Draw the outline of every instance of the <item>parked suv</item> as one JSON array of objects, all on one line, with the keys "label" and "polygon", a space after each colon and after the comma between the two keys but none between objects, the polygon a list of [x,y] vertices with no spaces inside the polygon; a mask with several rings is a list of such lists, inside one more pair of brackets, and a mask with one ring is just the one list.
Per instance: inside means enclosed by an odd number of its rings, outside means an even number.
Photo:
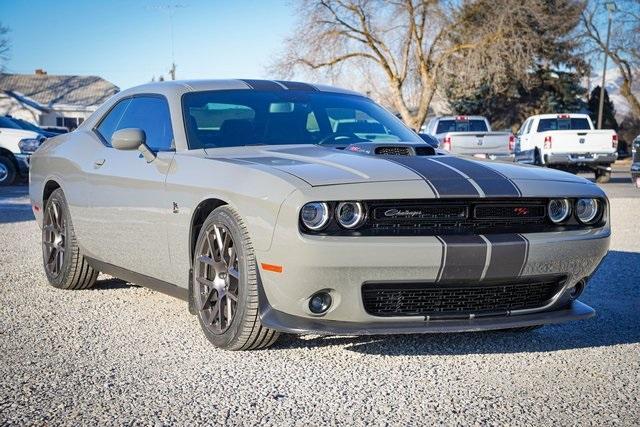
[{"label": "parked suv", "polygon": [[516,135],[515,162],[534,164],[540,166],[549,166],[575,173],[580,170],[586,169],[594,171],[597,182],[604,183],[610,181],[611,171],[610,165],[617,159],[617,148],[618,138],[616,132],[612,130],[595,130],[589,116],[585,114],[545,114],[528,117]]},{"label": "parked suv", "polygon": [[41,134],[30,130],[24,130],[8,117],[0,116],[0,186],[5,186],[13,184],[18,177],[28,175],[29,165],[29,160],[31,155],[45,139]]}]

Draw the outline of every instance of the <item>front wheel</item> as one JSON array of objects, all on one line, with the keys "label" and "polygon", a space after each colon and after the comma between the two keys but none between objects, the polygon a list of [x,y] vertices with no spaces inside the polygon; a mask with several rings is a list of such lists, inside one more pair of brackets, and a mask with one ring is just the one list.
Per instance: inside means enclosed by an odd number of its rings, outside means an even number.
[{"label": "front wheel", "polygon": [[15,181],[17,174],[16,168],[14,164],[11,159],[0,155],[0,186],[7,186],[12,185]]},{"label": "front wheel", "polygon": [[266,328],[261,325],[259,317],[258,291],[259,281],[255,257],[247,229],[238,213],[227,205],[214,210],[208,217],[201,228],[194,253],[193,266],[193,302],[202,328],[207,338],[217,347],[229,350],[250,350],[270,347],[278,337],[278,332]]},{"label": "front wheel", "polygon": [[62,289],[86,289],[92,287],[95,283],[99,272],[91,267],[80,252],[77,242],[65,196],[61,189],[56,189],[46,202],[43,216],[42,240],[43,262],[46,275],[49,282],[52,286]]}]

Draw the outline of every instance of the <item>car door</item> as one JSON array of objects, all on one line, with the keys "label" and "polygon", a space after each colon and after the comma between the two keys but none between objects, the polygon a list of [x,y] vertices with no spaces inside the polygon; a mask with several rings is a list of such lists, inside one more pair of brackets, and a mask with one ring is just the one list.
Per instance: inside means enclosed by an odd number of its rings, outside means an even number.
[{"label": "car door", "polygon": [[[167,215],[171,214],[171,204],[167,199],[165,188],[166,175],[174,156],[173,135],[168,104],[164,97],[155,95],[142,95],[120,100],[93,130],[103,143],[95,153],[92,165],[88,168],[89,208],[94,225],[86,242],[89,252],[99,260],[106,263],[162,280],[169,278],[170,263],[166,230],[163,226]],[[114,132],[126,128],[139,128],[145,132],[147,146],[158,155],[156,159],[148,163],[138,150],[118,150],[111,147],[111,137]]]}]

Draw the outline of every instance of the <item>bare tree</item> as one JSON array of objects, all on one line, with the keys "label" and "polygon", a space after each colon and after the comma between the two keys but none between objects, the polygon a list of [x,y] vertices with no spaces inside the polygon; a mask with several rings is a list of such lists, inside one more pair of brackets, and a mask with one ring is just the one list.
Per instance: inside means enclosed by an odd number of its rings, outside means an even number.
[{"label": "bare tree", "polygon": [[9,29],[5,27],[0,23],[0,72],[4,70],[4,64],[9,60],[10,41],[7,36]]},{"label": "bare tree", "polygon": [[[620,93],[628,102],[634,115],[640,119],[640,97],[633,90],[640,76],[640,0],[619,0],[616,2],[618,11],[614,13],[614,19],[615,25],[612,26],[608,55],[619,71],[622,78],[622,83],[620,87]],[[582,37],[587,43],[587,54],[596,55],[604,55],[606,48],[606,39],[607,35],[606,24],[607,12],[603,1],[592,0],[582,13]]]},{"label": "bare tree", "polygon": [[476,85],[480,82],[489,82],[497,91],[507,82],[502,76],[525,79],[544,40],[539,29],[555,25],[567,19],[549,14],[547,4],[559,4],[563,10],[580,9],[576,0],[537,0],[524,3],[518,0],[442,1],[432,0],[302,0],[298,12],[300,21],[293,35],[286,40],[284,51],[273,69],[288,77],[301,70],[324,70],[335,75],[355,74],[353,65],[364,68],[372,91],[388,96],[393,106],[409,126],[418,129],[423,123],[438,87],[455,75],[459,84]]}]

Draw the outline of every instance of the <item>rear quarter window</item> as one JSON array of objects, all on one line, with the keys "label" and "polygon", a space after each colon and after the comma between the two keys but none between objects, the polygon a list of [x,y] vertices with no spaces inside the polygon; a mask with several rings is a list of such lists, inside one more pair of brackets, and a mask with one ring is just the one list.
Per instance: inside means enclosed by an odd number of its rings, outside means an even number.
[{"label": "rear quarter window", "polygon": [[591,130],[588,119],[586,118],[566,118],[561,119],[557,118],[551,118],[547,119],[540,119],[537,129],[538,132],[554,131],[559,130]]}]

